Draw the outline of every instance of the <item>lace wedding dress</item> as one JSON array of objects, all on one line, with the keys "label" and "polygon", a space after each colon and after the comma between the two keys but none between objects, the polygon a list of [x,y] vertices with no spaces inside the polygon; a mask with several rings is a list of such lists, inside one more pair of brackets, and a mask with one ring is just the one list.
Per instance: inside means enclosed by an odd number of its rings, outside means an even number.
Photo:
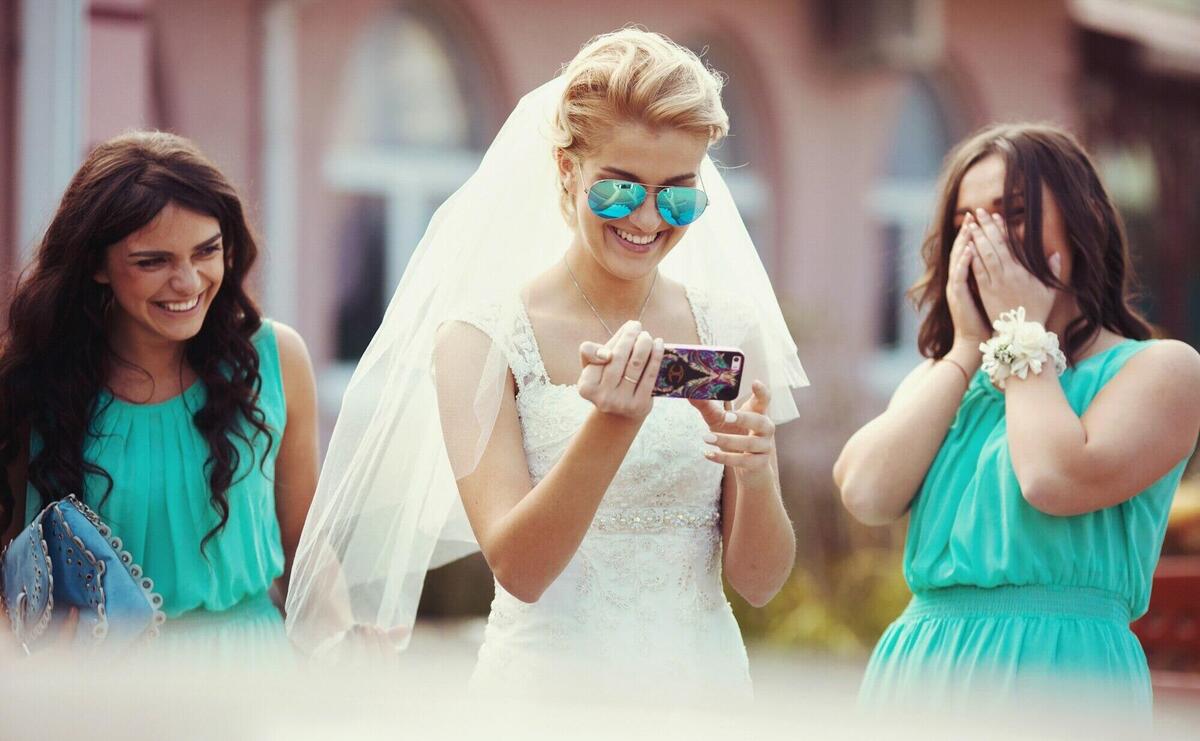
[{"label": "lace wedding dress", "polygon": [[[657,399],[604,497],[591,526],[574,557],[536,603],[527,604],[510,595],[498,583],[472,683],[475,692],[537,698],[615,696],[649,701],[748,698],[751,690],[746,653],[738,627],[722,588],[720,515],[722,467],[703,458],[707,428],[699,413],[683,399]],[[521,305],[509,312],[482,313],[466,320],[502,342],[518,387],[517,402],[530,474],[534,485],[547,475],[593,408],[572,385],[552,384],[548,378],[527,313]],[[720,324],[737,317],[735,312],[717,309],[697,290],[687,291],[702,344],[720,344]],[[514,325],[497,332],[494,323],[499,315],[509,316]]]}]

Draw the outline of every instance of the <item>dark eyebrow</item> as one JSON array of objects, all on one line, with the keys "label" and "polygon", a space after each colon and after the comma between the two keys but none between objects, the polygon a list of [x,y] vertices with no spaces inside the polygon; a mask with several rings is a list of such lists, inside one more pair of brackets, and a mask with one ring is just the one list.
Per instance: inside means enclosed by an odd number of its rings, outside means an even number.
[{"label": "dark eyebrow", "polygon": [[[610,166],[604,166],[600,170],[616,175],[620,178],[640,183],[645,183],[636,174]],[[696,173],[687,173],[668,178],[661,183],[661,185],[672,185],[687,180],[696,179]]]},{"label": "dark eyebrow", "polygon": [[[140,251],[129,253],[128,257],[135,258],[168,257],[174,253],[163,250],[148,250],[146,251]],[[222,235],[218,232],[212,236],[193,247],[193,251],[202,249],[213,245],[221,240]]]}]

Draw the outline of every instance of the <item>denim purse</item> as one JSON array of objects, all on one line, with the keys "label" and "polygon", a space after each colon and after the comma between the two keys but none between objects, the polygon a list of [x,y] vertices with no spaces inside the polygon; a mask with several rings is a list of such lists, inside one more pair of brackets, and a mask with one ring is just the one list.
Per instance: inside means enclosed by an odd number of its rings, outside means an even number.
[{"label": "denim purse", "polygon": [[35,648],[51,622],[64,618],[71,606],[79,609],[79,624],[72,644],[82,649],[100,644],[117,648],[155,637],[164,619],[161,596],[153,592],[153,582],[122,548],[122,542],[98,516],[72,494],[45,507],[0,555],[0,593],[16,636],[27,651]]}]

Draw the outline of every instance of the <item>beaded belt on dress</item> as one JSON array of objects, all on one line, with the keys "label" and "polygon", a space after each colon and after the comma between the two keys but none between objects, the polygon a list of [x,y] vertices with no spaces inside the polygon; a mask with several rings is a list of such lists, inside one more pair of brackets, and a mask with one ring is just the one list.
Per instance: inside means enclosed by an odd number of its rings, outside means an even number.
[{"label": "beaded belt on dress", "polygon": [[705,529],[715,527],[720,521],[719,511],[711,507],[678,507],[646,507],[613,508],[600,510],[593,520],[592,529],[605,532],[657,532],[680,529]]}]

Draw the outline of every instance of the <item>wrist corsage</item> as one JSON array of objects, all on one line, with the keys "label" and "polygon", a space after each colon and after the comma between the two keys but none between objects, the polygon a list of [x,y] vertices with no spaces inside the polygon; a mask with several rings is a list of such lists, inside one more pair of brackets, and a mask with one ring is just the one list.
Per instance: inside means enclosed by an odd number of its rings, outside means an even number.
[{"label": "wrist corsage", "polygon": [[1025,380],[1029,373],[1040,374],[1045,364],[1052,363],[1057,375],[1061,375],[1066,369],[1066,358],[1060,349],[1057,335],[1046,330],[1041,323],[1026,320],[1024,307],[1003,313],[993,324],[996,335],[979,346],[983,355],[982,368],[997,388],[1004,389],[1008,377],[1013,375]]}]

